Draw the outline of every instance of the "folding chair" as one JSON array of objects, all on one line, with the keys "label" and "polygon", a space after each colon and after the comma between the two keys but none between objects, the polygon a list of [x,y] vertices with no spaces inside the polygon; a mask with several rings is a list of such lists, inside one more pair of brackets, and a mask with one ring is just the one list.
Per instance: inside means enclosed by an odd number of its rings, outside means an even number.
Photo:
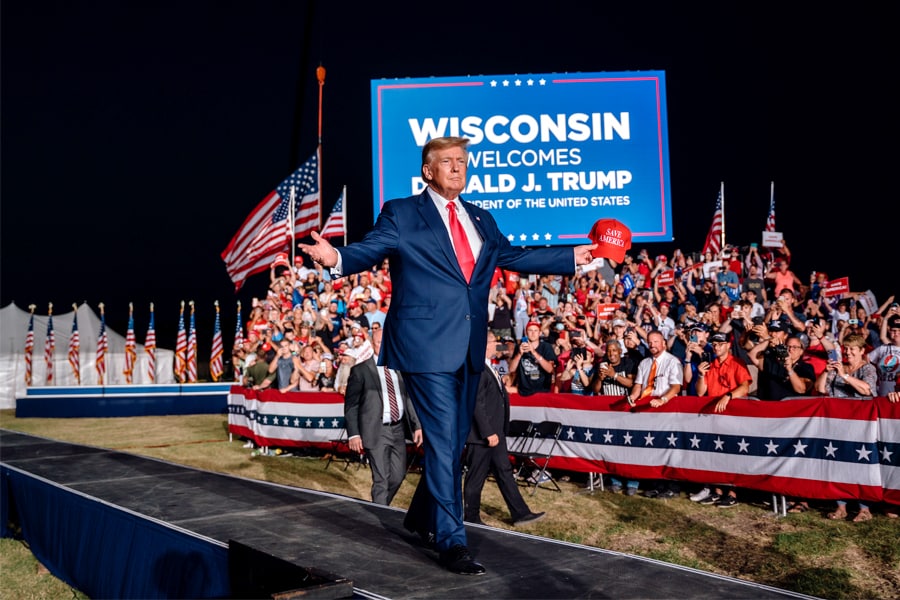
[{"label": "folding chair", "polygon": [[526,453],[523,468],[531,468],[536,471],[526,482],[532,487],[531,496],[535,493],[536,489],[546,483],[552,484],[556,491],[562,491],[555,479],[547,470],[551,457],[558,446],[563,427],[561,423],[556,421],[544,421],[534,425],[534,430],[530,447]]},{"label": "folding chair", "polygon": [[513,467],[514,476],[517,480],[521,479],[521,474],[527,460],[527,455],[533,439],[534,427],[534,423],[527,420],[511,420],[508,425],[508,431],[506,435],[507,447]]},{"label": "folding chair", "polygon": [[326,470],[334,460],[335,461],[346,463],[344,468],[345,472],[353,462],[357,462],[359,468],[363,465],[365,461],[364,455],[358,454],[349,449],[349,440],[346,428],[342,428],[339,437],[331,440],[331,448],[325,468]]}]

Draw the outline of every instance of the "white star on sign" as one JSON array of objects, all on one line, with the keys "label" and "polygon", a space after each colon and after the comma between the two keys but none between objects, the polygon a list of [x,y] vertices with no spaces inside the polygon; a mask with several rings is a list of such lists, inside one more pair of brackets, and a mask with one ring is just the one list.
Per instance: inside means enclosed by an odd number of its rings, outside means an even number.
[{"label": "white star on sign", "polygon": [[624,434],[624,443],[627,445],[631,445],[632,436],[629,431],[629,433]]},{"label": "white star on sign", "polygon": [[592,435],[593,435],[590,429],[587,429],[585,433],[585,441],[587,442],[591,442],[592,440]]},{"label": "white star on sign", "polygon": [[570,427],[567,431],[567,439],[571,440],[574,439],[574,430]]},{"label": "white star on sign", "polygon": [[713,449],[718,450],[724,450],[724,439],[723,441],[720,437],[716,437],[718,438],[714,441],[715,448]]},{"label": "white star on sign", "polygon": [[694,448],[699,448],[699,445],[701,440],[695,435],[690,439],[691,447]]},{"label": "white star on sign", "polygon": [[749,444],[743,437],[740,443],[739,441],[738,447],[739,445],[739,452],[742,452],[747,453],[748,451]]},{"label": "white star on sign", "polygon": [[552,234],[548,232],[547,234],[546,232],[544,236],[545,240],[552,240]]},{"label": "white star on sign", "polygon": [[893,453],[886,448],[888,447],[884,447],[882,450],[882,460],[885,462],[890,463],[891,461],[891,457]]},{"label": "white star on sign", "polygon": [[607,431],[604,435],[604,443],[611,443],[613,439],[613,434],[611,434],[611,432],[607,430]]},{"label": "white star on sign", "polygon": [[305,425],[307,428],[311,427],[312,423],[311,419],[307,418]]},{"label": "white star on sign", "polygon": [[319,428],[323,428],[325,425],[325,421],[324,419],[320,419],[318,422],[318,426]]},{"label": "white star on sign", "polygon": [[836,458],[836,453],[837,447],[833,445],[831,441],[829,441],[829,443],[825,448],[826,453],[826,457],[829,457]]},{"label": "white star on sign", "polygon": [[675,447],[677,444],[678,439],[676,435],[672,432],[668,438],[667,438],[670,446]]},{"label": "white star on sign", "polygon": [[805,449],[806,449],[808,445],[807,444],[803,444],[802,441],[798,440],[798,442],[794,445],[795,455],[800,454],[806,455],[805,454]]},{"label": "white star on sign", "polygon": [[653,446],[654,438],[649,432],[644,438],[646,447],[647,446]]}]

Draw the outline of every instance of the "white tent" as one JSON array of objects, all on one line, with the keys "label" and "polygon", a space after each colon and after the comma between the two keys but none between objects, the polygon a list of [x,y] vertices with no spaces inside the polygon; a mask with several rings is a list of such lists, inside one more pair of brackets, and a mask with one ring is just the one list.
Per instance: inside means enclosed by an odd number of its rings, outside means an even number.
[{"label": "white tent", "polygon": [[[15,408],[15,398],[26,396],[25,369],[25,344],[30,314],[11,303],[0,309],[0,409]],[[101,319],[86,303],[77,308],[80,351],[81,385],[97,385],[96,352]],[[77,381],[67,357],[71,335],[74,311],[53,315],[53,326],[55,345],[53,360],[54,380],[52,386],[77,386]],[[108,347],[106,358],[106,385],[125,385],[126,381],[123,371],[125,362],[125,337],[111,330],[107,324]],[[32,357],[32,387],[46,387],[45,343],[49,316],[34,314],[34,349]],[[156,384],[175,384],[173,368],[175,353],[171,350],[156,348]],[[136,344],[137,359],[133,377],[133,384],[148,384],[148,357],[142,344]],[[134,332],[137,340],[145,339],[146,331]]]}]

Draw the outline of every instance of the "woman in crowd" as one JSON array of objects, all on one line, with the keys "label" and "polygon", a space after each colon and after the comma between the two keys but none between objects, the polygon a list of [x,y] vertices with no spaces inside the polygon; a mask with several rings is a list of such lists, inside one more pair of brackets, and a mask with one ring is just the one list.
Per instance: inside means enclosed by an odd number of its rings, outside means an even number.
[{"label": "woman in crowd", "polygon": [[[845,336],[843,340],[844,353],[846,357],[846,364],[838,360],[829,360],[825,370],[816,380],[816,390],[821,394],[831,397],[843,398],[872,399],[876,387],[877,375],[875,367],[866,360],[865,338],[862,334],[852,333]],[[836,510],[827,515],[829,519],[843,520],[848,517],[846,501],[838,500]],[[853,518],[853,522],[861,522],[870,520],[872,515],[868,506],[860,501],[858,514]]]}]

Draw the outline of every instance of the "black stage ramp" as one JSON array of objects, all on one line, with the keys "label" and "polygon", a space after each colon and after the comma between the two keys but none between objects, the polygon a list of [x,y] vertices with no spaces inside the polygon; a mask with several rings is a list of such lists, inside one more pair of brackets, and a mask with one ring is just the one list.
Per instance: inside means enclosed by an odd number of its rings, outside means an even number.
[{"label": "black stage ramp", "polygon": [[488,569],[487,575],[470,577],[452,574],[437,565],[435,556],[401,526],[405,511],[337,495],[217,474],[121,452],[65,443],[4,430],[0,434],[0,458],[4,464],[105,502],[227,544],[231,539],[302,566],[332,573],[351,580],[356,597],[385,598],[782,598],[807,596],[647,559],[484,526],[469,526],[469,541],[474,554]]}]

